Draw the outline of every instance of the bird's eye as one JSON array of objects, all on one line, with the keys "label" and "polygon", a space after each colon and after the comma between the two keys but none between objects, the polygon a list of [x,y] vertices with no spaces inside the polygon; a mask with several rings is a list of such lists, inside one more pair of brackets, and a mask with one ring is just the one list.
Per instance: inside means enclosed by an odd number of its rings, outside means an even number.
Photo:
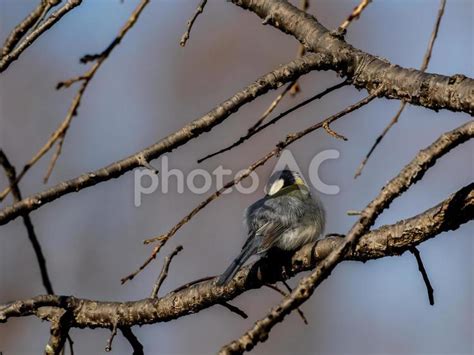
[{"label": "bird's eye", "polygon": [[284,180],[282,179],[278,179],[271,185],[268,191],[268,195],[273,195],[279,191],[284,185]]}]

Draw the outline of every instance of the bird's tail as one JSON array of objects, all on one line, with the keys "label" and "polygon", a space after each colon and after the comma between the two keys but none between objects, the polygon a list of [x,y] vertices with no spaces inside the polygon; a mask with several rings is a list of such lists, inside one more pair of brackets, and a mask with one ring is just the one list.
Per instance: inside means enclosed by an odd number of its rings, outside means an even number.
[{"label": "bird's tail", "polygon": [[221,286],[225,284],[234,277],[244,263],[255,253],[257,249],[252,242],[245,246],[240,254],[231,264],[219,278],[216,285]]}]

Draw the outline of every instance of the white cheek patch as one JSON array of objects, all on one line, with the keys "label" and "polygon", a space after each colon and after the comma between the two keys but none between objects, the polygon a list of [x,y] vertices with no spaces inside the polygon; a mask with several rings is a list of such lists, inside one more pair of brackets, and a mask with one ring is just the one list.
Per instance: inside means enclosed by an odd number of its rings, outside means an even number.
[{"label": "white cheek patch", "polygon": [[272,184],[268,192],[268,195],[273,195],[279,191],[284,185],[284,180],[282,179],[278,179]]}]

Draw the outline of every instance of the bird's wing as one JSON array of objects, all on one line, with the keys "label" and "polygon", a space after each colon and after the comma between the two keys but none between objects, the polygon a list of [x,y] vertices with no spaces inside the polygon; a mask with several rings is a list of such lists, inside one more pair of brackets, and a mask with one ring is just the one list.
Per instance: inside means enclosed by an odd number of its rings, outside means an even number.
[{"label": "bird's wing", "polygon": [[271,248],[278,240],[278,238],[290,227],[281,223],[281,221],[272,221],[264,225],[257,231],[256,236],[261,238],[259,252],[260,253],[264,252]]},{"label": "bird's wing", "polygon": [[260,254],[265,252],[273,246],[277,241],[279,236],[285,232],[289,227],[282,224],[277,221],[268,221],[255,230],[249,230],[249,235],[242,249],[245,250],[251,245],[257,246],[257,253]]},{"label": "bird's wing", "polygon": [[299,220],[304,213],[304,209],[299,200],[291,197],[284,196],[272,199],[263,199],[257,202],[248,208],[246,214],[249,231],[249,236],[243,248],[244,249],[251,244],[258,245],[258,253],[262,253],[268,250],[277,242],[279,237],[286,231],[292,228],[295,222]]}]

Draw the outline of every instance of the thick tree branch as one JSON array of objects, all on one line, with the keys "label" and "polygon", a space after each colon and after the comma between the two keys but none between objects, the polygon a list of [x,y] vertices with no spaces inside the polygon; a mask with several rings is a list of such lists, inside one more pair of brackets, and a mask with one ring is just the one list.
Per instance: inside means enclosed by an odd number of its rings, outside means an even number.
[{"label": "thick tree branch", "polygon": [[[197,312],[217,304],[228,301],[249,290],[261,287],[268,283],[273,283],[304,271],[311,270],[344,242],[344,237],[331,237],[305,246],[290,257],[284,274],[277,266],[274,261],[268,262],[264,260],[242,268],[227,285],[220,287],[215,285],[215,278],[190,285],[171,292],[159,299],[147,299],[130,302],[106,302],[81,299],[70,296],[45,295],[0,306],[0,323],[8,321],[9,318],[35,315],[40,318],[50,320],[65,310],[69,310],[72,315],[71,327],[84,328],[111,328],[118,321],[118,327],[128,327],[136,325],[164,322]],[[391,225],[387,225],[367,233],[361,238],[353,251],[345,255],[344,260],[366,261],[383,257],[400,255],[411,248],[443,232],[456,229],[463,224],[474,218],[474,183],[471,183],[437,205],[418,215]]]},{"label": "thick tree branch", "polygon": [[195,120],[156,143],[128,157],[93,172],[87,173],[73,179],[62,182],[42,192],[33,195],[0,211],[0,225],[4,224],[24,213],[35,210],[47,203],[69,193],[76,192],[104,181],[119,177],[127,172],[143,165],[143,161],[148,162],[183,145],[192,139],[209,130],[223,121],[242,106],[267,92],[293,80],[297,77],[316,69],[324,70],[327,60],[326,56],[317,54],[309,54],[283,65],[260,78],[252,84],[235,94],[202,117]]},{"label": "thick tree branch", "polygon": [[433,110],[446,109],[453,111],[462,111],[474,116],[474,80],[463,75],[444,76],[444,75],[424,73],[418,70],[405,68],[392,64],[385,60],[357,49],[345,42],[341,36],[328,30],[313,17],[284,0],[264,0],[260,1],[244,0],[232,0],[233,3],[258,15],[266,24],[270,24],[284,32],[290,34],[304,44],[307,50],[326,55],[331,59],[330,69],[350,79],[356,87],[366,89],[370,92],[378,88],[382,88],[380,95],[387,98],[403,100],[413,105],[419,105]]}]

